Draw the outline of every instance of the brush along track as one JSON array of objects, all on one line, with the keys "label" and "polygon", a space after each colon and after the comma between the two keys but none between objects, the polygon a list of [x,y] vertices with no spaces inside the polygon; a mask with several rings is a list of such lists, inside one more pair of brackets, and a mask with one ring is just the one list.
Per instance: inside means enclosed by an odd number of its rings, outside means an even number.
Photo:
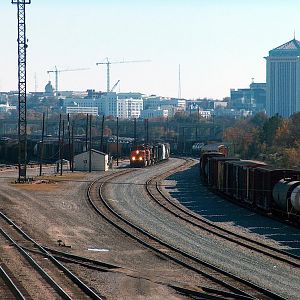
[{"label": "brush along track", "polygon": [[[8,247],[14,246],[14,248],[9,251],[10,255],[6,254],[7,264],[9,264],[10,258],[22,262],[22,270],[23,276],[21,278],[18,273],[19,270],[11,270],[15,277],[14,284],[19,287],[22,281],[22,294],[24,289],[23,286],[27,286],[24,292],[30,295],[30,298],[38,298],[41,292],[45,293],[44,299],[51,298],[51,299],[59,297],[63,299],[103,299],[86,285],[74,274],[51,255],[48,251],[29,236],[9,218],[0,211],[1,220],[0,232],[7,241]],[[39,249],[39,253],[32,251],[29,255],[29,251],[24,249],[31,249],[31,250]]]},{"label": "brush along track", "polygon": [[300,267],[300,257],[287,252],[278,248],[272,246],[236,233],[215,224],[202,217],[179,204],[163,193],[160,182],[175,172],[177,172],[187,168],[194,164],[194,162],[190,160],[186,160],[184,164],[176,169],[162,174],[147,181],[145,188],[149,196],[158,204],[172,214],[177,217],[202,230],[204,230],[217,236],[261,254],[298,268]]},{"label": "brush along track", "polygon": [[[130,222],[112,209],[109,203],[110,200],[106,200],[103,194],[103,189],[105,185],[105,182],[95,180],[90,186],[87,193],[89,201],[96,211],[109,222],[127,235],[138,241],[145,246],[153,250],[161,256],[171,260],[192,271],[198,274],[202,281],[208,284],[214,284],[215,289],[222,289],[226,293],[235,299],[285,299],[278,295],[225,271],[183,251],[152,235],[144,229]],[[110,177],[105,179],[111,183],[111,181],[125,174],[115,174]]]}]

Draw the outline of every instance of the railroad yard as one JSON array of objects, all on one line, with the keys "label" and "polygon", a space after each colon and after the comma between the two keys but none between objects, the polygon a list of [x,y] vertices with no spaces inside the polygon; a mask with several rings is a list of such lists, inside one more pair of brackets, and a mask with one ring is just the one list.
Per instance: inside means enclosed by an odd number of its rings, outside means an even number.
[{"label": "railroad yard", "polygon": [[[44,168],[45,176],[31,184],[15,184],[17,169],[1,170],[0,175],[1,244],[1,270],[0,289],[3,299],[196,299],[299,299],[300,291],[300,229],[288,225],[258,214],[230,202],[213,193],[200,183],[197,159],[171,158],[166,162],[147,168],[128,168],[128,161],[106,172],[81,173],[77,172],[54,176],[54,167]],[[39,169],[28,169],[28,176],[37,176]],[[10,286],[7,278],[14,282],[17,289]],[[24,252],[32,258],[26,258]]]}]

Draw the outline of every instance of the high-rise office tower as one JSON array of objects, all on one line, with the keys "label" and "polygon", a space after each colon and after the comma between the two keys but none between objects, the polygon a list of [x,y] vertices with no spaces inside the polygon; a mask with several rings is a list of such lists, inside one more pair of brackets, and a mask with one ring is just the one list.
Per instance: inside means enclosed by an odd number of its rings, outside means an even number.
[{"label": "high-rise office tower", "polygon": [[265,57],[267,62],[266,71],[267,92],[266,105],[266,111],[269,116],[273,116],[277,114],[283,117],[288,117],[294,113],[300,111],[300,41],[294,39],[270,51],[268,57]]}]

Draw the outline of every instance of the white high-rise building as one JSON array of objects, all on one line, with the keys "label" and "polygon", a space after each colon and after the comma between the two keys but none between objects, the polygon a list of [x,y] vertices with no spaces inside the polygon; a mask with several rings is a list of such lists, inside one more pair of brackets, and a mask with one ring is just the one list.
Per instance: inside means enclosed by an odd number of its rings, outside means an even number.
[{"label": "white high-rise building", "polygon": [[[80,112],[86,112],[90,111],[94,114],[97,110],[97,114],[102,115],[116,117],[127,119],[135,118],[139,118],[140,114],[143,109],[143,99],[135,93],[120,93],[110,92],[108,93],[103,93],[100,97],[96,98],[66,98],[63,105],[66,107],[68,111],[73,113]],[[76,108],[85,108],[82,110]]]},{"label": "white high-rise building", "polygon": [[268,57],[265,57],[267,62],[266,71],[267,82],[266,97],[266,111],[269,116],[273,116],[277,114],[283,117],[288,117],[294,113],[300,111],[300,41],[294,39],[270,51]]}]

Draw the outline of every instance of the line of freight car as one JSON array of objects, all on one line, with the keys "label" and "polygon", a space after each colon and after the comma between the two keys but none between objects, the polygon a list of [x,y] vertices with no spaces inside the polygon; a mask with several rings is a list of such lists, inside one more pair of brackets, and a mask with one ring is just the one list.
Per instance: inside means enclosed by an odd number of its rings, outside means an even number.
[{"label": "line of freight car", "polygon": [[279,215],[282,219],[290,221],[299,225],[300,223],[300,170],[284,169],[275,168],[263,162],[250,160],[243,160],[236,158],[227,158],[223,153],[215,152],[209,153],[202,153],[200,160],[200,176],[203,182],[209,186],[214,190],[234,199],[234,200],[263,211],[269,214]]},{"label": "line of freight car", "polygon": [[133,167],[144,167],[152,165],[164,160],[168,159],[170,155],[170,145],[167,143],[157,143],[152,145],[148,144],[136,145],[131,148],[130,157],[130,166]]}]

